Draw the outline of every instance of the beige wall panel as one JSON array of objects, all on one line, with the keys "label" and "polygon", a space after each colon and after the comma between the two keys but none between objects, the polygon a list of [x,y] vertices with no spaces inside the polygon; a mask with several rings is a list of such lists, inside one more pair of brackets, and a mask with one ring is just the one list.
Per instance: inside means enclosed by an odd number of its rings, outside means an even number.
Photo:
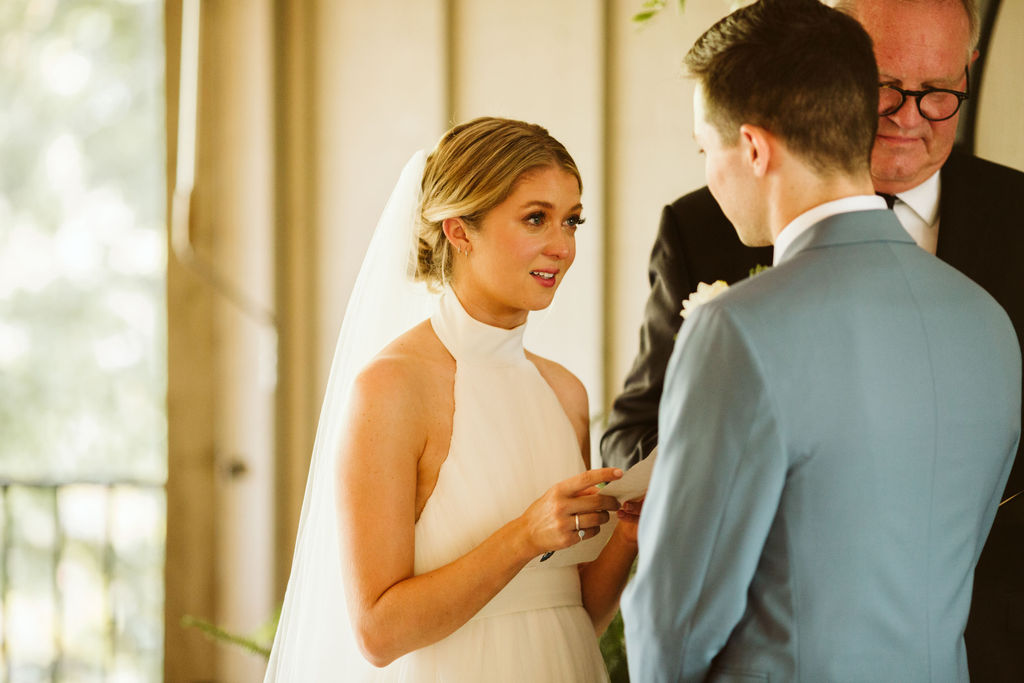
[{"label": "beige wall panel", "polygon": [[614,46],[609,73],[612,106],[609,146],[609,212],[607,221],[609,256],[607,296],[608,336],[606,408],[620,389],[638,348],[638,333],[648,292],[647,267],[662,208],[676,198],[704,184],[703,162],[692,139],[692,82],[684,77],[682,58],[699,35],[730,9],[726,2],[687,2],[685,13],[678,12],[673,2],[647,25],[637,26],[629,20],[641,4],[632,0],[615,0],[610,32]]},{"label": "beige wall panel", "polygon": [[1024,171],[1024,126],[1021,122],[1021,113],[1024,109],[1024,90],[1021,86],[1021,68],[1024,64],[1024,3],[1019,0],[1004,0],[1001,4],[998,18],[990,43],[985,68],[984,81],[978,105],[976,151],[979,156]]},{"label": "beige wall panel", "polygon": [[577,256],[570,275],[563,282],[551,308],[532,316],[526,346],[563,364],[583,380],[591,398],[591,413],[601,410],[603,334],[603,203],[605,198],[603,144],[605,122],[604,39],[605,3],[588,0],[518,0],[453,0],[454,53],[452,79],[454,120],[462,121],[486,114],[526,120],[544,126],[571,152],[583,176],[586,224],[577,232]]},{"label": "beige wall panel", "polygon": [[319,151],[317,178],[318,185],[317,226],[319,237],[319,321],[318,398],[322,396],[347,300],[376,222],[403,165],[417,149],[431,147],[445,128],[446,106],[444,43],[445,22],[444,3],[439,0],[376,0],[372,2],[320,0],[317,4],[317,101],[315,109],[315,146]]}]

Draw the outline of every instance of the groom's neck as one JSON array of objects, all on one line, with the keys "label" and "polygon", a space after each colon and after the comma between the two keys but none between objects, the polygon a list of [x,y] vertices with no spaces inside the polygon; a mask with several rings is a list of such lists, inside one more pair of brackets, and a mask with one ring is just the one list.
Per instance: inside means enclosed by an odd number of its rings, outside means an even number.
[{"label": "groom's neck", "polygon": [[791,164],[779,172],[768,185],[770,214],[769,223],[773,245],[779,233],[796,217],[817,206],[835,200],[853,196],[874,194],[870,175],[866,168],[862,173],[837,172],[825,173],[803,162],[796,164]]}]

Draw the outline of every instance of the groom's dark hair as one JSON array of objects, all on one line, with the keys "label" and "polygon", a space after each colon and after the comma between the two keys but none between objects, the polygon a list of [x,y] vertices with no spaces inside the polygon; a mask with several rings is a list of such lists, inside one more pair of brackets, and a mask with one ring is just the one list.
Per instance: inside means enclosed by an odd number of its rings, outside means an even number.
[{"label": "groom's dark hair", "polygon": [[725,145],[735,143],[742,123],[756,125],[781,138],[787,146],[821,172],[859,172],[868,169],[878,121],[879,78],[870,38],[856,20],[815,0],[761,0],[724,17],[697,40],[683,61],[703,90],[707,121],[716,128]]}]

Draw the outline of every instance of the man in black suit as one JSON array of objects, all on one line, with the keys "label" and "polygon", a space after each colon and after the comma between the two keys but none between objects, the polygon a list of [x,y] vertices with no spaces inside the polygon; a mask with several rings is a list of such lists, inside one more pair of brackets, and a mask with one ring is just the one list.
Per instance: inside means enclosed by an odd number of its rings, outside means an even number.
[{"label": "man in black suit", "polygon": [[[952,150],[961,100],[966,98],[968,68],[977,55],[978,15],[976,0],[858,0],[838,4],[862,22],[874,42],[881,80],[882,113],[871,160],[875,191],[889,195],[898,219],[919,244],[982,285],[1008,312],[1020,340],[1024,338],[1024,173]],[[771,264],[772,249],[744,247],[705,186],[665,207],[649,265],[651,288],[640,333],[640,350],[610,416],[608,428],[600,443],[605,465],[627,467],[648,455],[657,442],[657,413],[666,367],[681,320],[682,301],[702,283],[721,279],[731,283],[746,277],[755,266]],[[966,635],[972,681],[1024,681],[1024,495],[1008,500],[1024,488],[1024,457],[1019,449],[998,514],[976,570],[971,612]]]}]

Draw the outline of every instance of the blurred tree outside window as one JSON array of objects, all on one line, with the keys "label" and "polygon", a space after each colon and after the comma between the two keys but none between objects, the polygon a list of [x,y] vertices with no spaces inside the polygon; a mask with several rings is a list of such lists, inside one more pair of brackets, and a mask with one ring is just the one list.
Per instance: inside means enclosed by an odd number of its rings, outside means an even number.
[{"label": "blurred tree outside window", "polygon": [[162,675],[166,452],[165,176],[163,4],[156,0],[3,0],[0,4],[0,258],[0,679],[7,681],[158,681]]}]

